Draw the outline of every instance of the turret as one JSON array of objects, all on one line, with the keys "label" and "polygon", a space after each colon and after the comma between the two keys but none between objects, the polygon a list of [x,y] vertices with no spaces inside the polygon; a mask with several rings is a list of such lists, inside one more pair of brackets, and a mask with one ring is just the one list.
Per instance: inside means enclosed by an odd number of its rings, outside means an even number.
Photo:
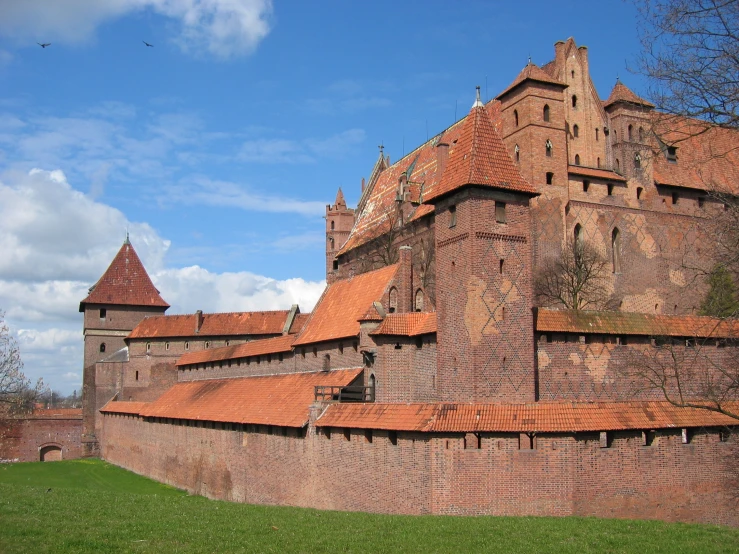
[{"label": "turret", "polygon": [[332,283],[336,278],[336,272],[339,270],[336,255],[348,238],[355,221],[355,214],[354,210],[347,207],[341,188],[339,187],[334,204],[326,206],[326,279],[328,283]]}]

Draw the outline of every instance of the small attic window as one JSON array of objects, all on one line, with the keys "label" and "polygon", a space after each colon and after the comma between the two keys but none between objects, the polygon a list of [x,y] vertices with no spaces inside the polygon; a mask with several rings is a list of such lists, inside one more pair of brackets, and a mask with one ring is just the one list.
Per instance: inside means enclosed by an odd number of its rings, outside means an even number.
[{"label": "small attic window", "polygon": [[105,319],[107,314],[107,310],[105,308],[101,308],[99,311],[99,315],[100,319],[104,320]]},{"label": "small attic window", "polygon": [[677,163],[677,156],[676,154],[677,148],[673,146],[668,146],[667,149],[666,157],[668,162],[673,163]]}]

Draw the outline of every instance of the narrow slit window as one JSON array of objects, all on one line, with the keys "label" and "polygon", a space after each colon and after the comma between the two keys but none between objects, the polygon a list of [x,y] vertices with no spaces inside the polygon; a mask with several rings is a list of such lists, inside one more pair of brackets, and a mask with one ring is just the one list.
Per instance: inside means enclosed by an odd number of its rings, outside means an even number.
[{"label": "narrow slit window", "polygon": [[501,202],[495,201],[495,217],[497,223],[506,223],[506,204]]},{"label": "narrow slit window", "polygon": [[548,105],[545,105],[543,109],[543,119],[545,122],[549,122],[550,120],[550,109]]},{"label": "narrow slit window", "polygon": [[551,157],[553,148],[553,147],[552,143],[548,138],[545,144],[546,154],[547,157]]},{"label": "narrow slit window", "polygon": [[620,232],[618,228],[614,228],[612,232],[612,258],[613,272],[618,274],[621,270],[621,266],[620,239]]}]

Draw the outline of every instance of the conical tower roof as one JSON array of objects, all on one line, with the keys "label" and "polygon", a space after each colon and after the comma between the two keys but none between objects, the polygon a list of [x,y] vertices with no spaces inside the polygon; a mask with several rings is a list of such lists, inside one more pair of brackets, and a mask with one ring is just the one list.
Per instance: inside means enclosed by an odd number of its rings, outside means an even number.
[{"label": "conical tower roof", "polygon": [[169,304],[164,301],[155,287],[128,238],[126,240],[106,271],[94,286],[90,290],[88,295],[80,304],[80,312],[84,311],[85,304],[122,305],[169,308]]},{"label": "conical tower roof", "polygon": [[654,108],[653,104],[643,99],[638,96],[619,80],[618,79],[608,98],[603,104],[604,108],[616,103],[623,102],[644,106],[650,108]]},{"label": "conical tower roof", "polygon": [[334,205],[337,207],[342,208],[346,208],[346,204],[343,193],[341,187],[339,187],[338,190],[335,201]]},{"label": "conical tower roof", "polygon": [[431,202],[456,190],[469,185],[485,187],[534,195],[540,194],[524,179],[510,156],[487,111],[480,101],[476,101],[464,122],[458,143],[449,153],[449,159],[439,182],[424,198],[424,202]]}]

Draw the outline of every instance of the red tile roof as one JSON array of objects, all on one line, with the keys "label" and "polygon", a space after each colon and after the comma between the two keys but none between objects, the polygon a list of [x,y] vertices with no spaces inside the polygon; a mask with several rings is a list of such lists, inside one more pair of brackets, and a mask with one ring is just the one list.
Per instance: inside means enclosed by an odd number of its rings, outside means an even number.
[{"label": "red tile roof", "polygon": [[371,332],[370,335],[416,336],[429,333],[434,333],[437,331],[436,324],[436,312],[414,312],[412,313],[396,313],[388,314],[378,328]]},{"label": "red tile roof", "polygon": [[296,337],[295,335],[285,335],[277,337],[253,341],[241,344],[186,353],[179,358],[176,365],[180,366],[250,357],[268,354],[286,352],[290,352]]},{"label": "red tile roof", "polygon": [[646,402],[576,403],[570,402],[518,404],[335,404],[330,406],[316,422],[316,427],[333,427],[432,432],[571,432],[680,428],[736,425],[736,419],[712,411],[695,408],[678,408],[667,402]]},{"label": "red tile roof", "polygon": [[127,338],[134,339],[176,337],[254,335],[281,335],[288,313],[287,309],[280,311],[219,313],[202,314],[203,319],[199,332],[195,332],[197,314],[147,317],[138,324]]},{"label": "red tile roof", "polygon": [[617,81],[608,98],[603,104],[604,108],[619,102],[624,102],[632,104],[641,105],[650,108],[654,108],[653,104],[633,93],[629,88],[619,81]]},{"label": "red tile roof", "polygon": [[676,147],[677,162],[668,162],[665,153],[658,151],[654,157],[653,166],[654,179],[657,184],[711,191],[726,192],[739,195],[739,131],[709,126],[704,122],[661,114],[653,114],[653,130],[665,145]]},{"label": "red tile roof", "polygon": [[298,334],[302,329],[307,322],[310,317],[310,312],[306,313],[300,313],[296,315],[293,321],[289,330],[289,334]]},{"label": "red tile roof", "polygon": [[705,337],[729,338],[739,337],[739,320],[722,320],[714,318],[690,315],[677,316],[619,312],[608,312],[564,310],[554,310],[541,308],[537,310],[536,330],[542,332],[585,333],[652,336]]},{"label": "red tile roof", "polygon": [[527,80],[531,80],[560,86],[562,89],[567,88],[568,85],[557,80],[536,65],[529,61],[529,62],[512,83],[497,96],[497,99],[500,99],[508,93]]},{"label": "red tile roof", "polygon": [[359,321],[382,321],[383,317],[381,316],[373,303],[362,317],[359,318]]},{"label": "red tile roof", "polygon": [[[314,400],[314,387],[319,385],[340,387],[350,385],[362,372],[362,368],[326,372],[304,373],[177,383],[154,402],[146,403],[138,409],[138,414],[144,417],[157,417],[233,423],[301,427],[307,424],[309,407]],[[115,413],[116,404],[133,404],[110,402],[102,410]]]},{"label": "red tile roof", "polygon": [[313,311],[309,320],[295,341],[294,346],[357,336],[360,330],[359,319],[366,314],[373,302],[381,300],[398,270],[399,265],[395,264],[377,270],[359,275],[348,279],[337,281],[329,285]]},{"label": "red tile roof", "polygon": [[569,165],[568,168],[568,174],[573,175],[577,175],[612,181],[627,182],[626,178],[612,171],[603,169]]},{"label": "red tile roof", "polygon": [[126,414],[137,415],[149,404],[145,402],[119,401],[111,400],[99,411],[103,413],[109,413]]},{"label": "red tile roof", "polygon": [[429,203],[464,186],[473,185],[535,195],[539,192],[523,178],[500,137],[486,109],[481,105],[475,105],[471,110],[463,124],[458,144],[450,149],[448,161],[440,181],[433,189],[424,195],[424,202]]},{"label": "red tile roof", "polygon": [[90,290],[88,295],[80,304],[79,311],[83,313],[85,304],[146,306],[168,308],[169,304],[163,300],[154,286],[143,265],[130,242],[126,240],[106,271],[98,281]]}]

